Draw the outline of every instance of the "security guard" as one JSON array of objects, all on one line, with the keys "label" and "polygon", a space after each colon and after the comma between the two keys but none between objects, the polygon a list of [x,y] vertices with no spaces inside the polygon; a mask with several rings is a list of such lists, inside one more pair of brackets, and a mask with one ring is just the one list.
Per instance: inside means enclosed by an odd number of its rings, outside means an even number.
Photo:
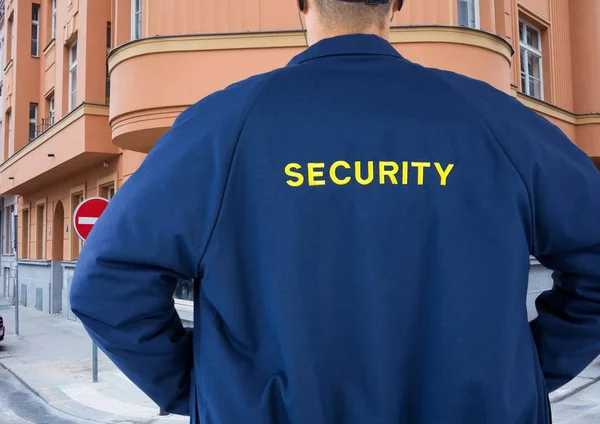
[{"label": "security guard", "polygon": [[[71,290],[71,306],[92,337],[123,372],[167,412],[190,415],[194,424],[550,424],[549,393],[571,380],[600,353],[600,174],[589,159],[555,126],[490,85],[448,72],[423,67],[406,60],[386,41],[393,12],[402,5],[396,1],[303,0],[299,3],[307,24],[310,47],[283,68],[239,82],[200,101],[182,113],[113,200],[93,230],[79,260]],[[541,295],[536,305],[540,316],[529,324],[525,304],[531,254],[554,272],[554,289]],[[196,278],[194,332],[185,331],[174,308],[173,295],[177,279]]]}]

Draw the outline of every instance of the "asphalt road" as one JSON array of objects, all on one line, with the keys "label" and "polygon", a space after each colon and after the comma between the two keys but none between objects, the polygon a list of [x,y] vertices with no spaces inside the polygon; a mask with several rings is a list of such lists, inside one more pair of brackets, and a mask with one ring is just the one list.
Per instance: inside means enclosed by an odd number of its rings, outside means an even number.
[{"label": "asphalt road", "polygon": [[32,393],[7,371],[0,367],[0,423],[5,424],[89,424],[89,421],[84,421],[61,414],[57,411],[50,407],[34,394]]}]

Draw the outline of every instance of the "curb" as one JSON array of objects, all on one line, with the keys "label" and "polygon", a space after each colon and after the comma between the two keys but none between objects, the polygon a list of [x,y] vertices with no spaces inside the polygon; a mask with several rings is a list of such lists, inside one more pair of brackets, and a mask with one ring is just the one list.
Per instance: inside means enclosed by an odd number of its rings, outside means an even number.
[{"label": "curb", "polygon": [[40,399],[47,405],[51,408],[63,414],[89,423],[98,424],[106,424],[100,421],[94,421],[84,418],[80,417],[68,412],[62,410],[49,403],[39,392],[30,385],[10,368],[0,361],[0,367],[7,371],[14,377],[24,386],[31,392]]},{"label": "curb", "polygon": [[553,404],[558,403],[584,390],[594,384],[600,382],[600,376],[589,379],[586,383],[580,385],[568,391],[563,394],[552,399],[550,403]]}]

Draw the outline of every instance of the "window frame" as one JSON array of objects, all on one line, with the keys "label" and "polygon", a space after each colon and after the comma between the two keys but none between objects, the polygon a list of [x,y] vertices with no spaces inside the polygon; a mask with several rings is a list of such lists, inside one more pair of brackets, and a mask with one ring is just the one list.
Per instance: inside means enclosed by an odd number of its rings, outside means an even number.
[{"label": "window frame", "polygon": [[81,202],[86,199],[87,187],[85,183],[76,187],[72,188],[69,192],[70,228],[69,230],[69,261],[76,262],[80,254],[84,244],[83,240],[79,237],[74,229],[74,221],[73,217],[76,209]]},{"label": "window frame", "polygon": [[14,255],[15,251],[13,242],[14,238],[14,226],[15,204],[10,204],[12,205],[5,206],[4,210],[3,219],[4,220],[3,225],[4,236],[3,245],[3,255]]},{"label": "window frame", "polygon": [[21,255],[20,259],[30,259],[30,247],[31,241],[30,237],[31,233],[31,221],[30,206],[28,203],[26,206],[24,205],[21,211],[21,235],[20,239],[21,247]]},{"label": "window frame", "polygon": [[[34,140],[37,136],[38,130],[38,126],[39,106],[37,103],[30,103],[29,106],[29,141],[30,141]],[[32,106],[34,109],[34,115],[32,118]],[[33,138],[31,132],[33,127]]]},{"label": "window frame", "polygon": [[[44,260],[46,256],[47,228],[47,216],[46,199],[37,200],[35,209],[36,213],[35,220],[36,236],[36,240],[35,244],[36,248],[35,253],[35,259]],[[42,211],[41,221],[40,218],[40,208]]]},{"label": "window frame", "polygon": [[13,115],[12,110],[7,113],[8,127],[8,157],[10,157],[15,153],[14,150],[14,143],[13,124],[14,126]]},{"label": "window frame", "polygon": [[51,40],[54,40],[56,37],[56,21],[57,5],[56,0],[51,0]]},{"label": "window frame", "polygon": [[[457,0],[456,4],[457,6],[457,22],[458,26],[465,28],[477,29],[481,29],[480,8],[479,0]],[[473,11],[474,15],[473,19],[474,23],[472,27],[470,24],[470,21],[467,15],[468,25],[460,25],[460,15],[458,14],[459,8],[459,4],[464,1],[469,3],[473,3]],[[470,4],[468,10],[471,10]]]},{"label": "window frame", "polygon": [[[137,40],[142,38],[142,20],[143,4],[142,0],[131,0],[131,40]],[[136,10],[136,4],[139,4],[139,10]],[[136,32],[139,28],[139,34]]]},{"label": "window frame", "polygon": [[[520,75],[521,92],[533,98],[544,101],[544,82],[543,59],[543,49],[542,30],[527,21],[523,19],[519,19],[519,59],[523,66],[524,72],[519,69]],[[540,98],[536,97],[530,93],[529,82],[529,78],[539,79],[529,74],[528,68],[529,62],[529,54],[521,55],[521,49],[524,49],[526,53],[531,53],[539,58],[540,76],[539,80],[540,88]],[[527,43],[526,36],[527,30],[528,28],[537,33],[538,44],[537,48]],[[526,78],[526,83],[525,87],[522,86],[523,74]],[[521,28],[523,29],[523,33],[525,36],[525,40],[521,40]]]},{"label": "window frame", "polygon": [[[116,192],[118,187],[117,186],[118,181],[117,179],[117,175],[118,174],[114,173],[98,180],[97,181],[97,187],[96,196],[98,197],[105,198],[110,201]],[[103,196],[103,191],[106,190],[106,196]],[[112,189],[112,195],[110,194]]]},{"label": "window frame", "polygon": [[[110,74],[108,64],[108,60],[105,66],[106,77],[105,84],[105,104],[108,105],[110,104]],[[111,22],[107,22],[106,35],[106,50],[107,58],[112,48],[112,26]]]},{"label": "window frame", "polygon": [[49,105],[49,127],[53,125],[54,125],[55,119],[55,96],[53,95],[48,99]]},{"label": "window frame", "polygon": [[[32,8],[31,25],[32,31],[35,26],[36,28],[36,38],[35,40],[32,35],[31,39],[31,56],[39,59],[40,47],[40,24],[41,8],[40,4],[32,3]],[[37,20],[34,19],[34,11],[37,7]],[[34,51],[34,41],[35,43],[35,54]]]},{"label": "window frame", "polygon": [[[70,112],[76,107],[77,99],[77,85],[78,51],[78,44],[77,40],[69,46],[69,76],[68,91],[69,89],[68,98],[68,111]],[[73,75],[75,75],[75,84],[73,84]],[[73,100],[73,93],[76,96]],[[76,58],[73,61],[73,56]],[[75,51],[75,54],[72,53]]]}]

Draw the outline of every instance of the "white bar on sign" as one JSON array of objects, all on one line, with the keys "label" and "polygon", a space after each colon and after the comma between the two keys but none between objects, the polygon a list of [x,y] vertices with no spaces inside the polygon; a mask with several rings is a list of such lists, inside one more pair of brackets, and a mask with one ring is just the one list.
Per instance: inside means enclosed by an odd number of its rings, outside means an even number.
[{"label": "white bar on sign", "polygon": [[78,218],[78,224],[81,225],[94,225],[98,219],[99,218],[85,217],[82,217]]}]

